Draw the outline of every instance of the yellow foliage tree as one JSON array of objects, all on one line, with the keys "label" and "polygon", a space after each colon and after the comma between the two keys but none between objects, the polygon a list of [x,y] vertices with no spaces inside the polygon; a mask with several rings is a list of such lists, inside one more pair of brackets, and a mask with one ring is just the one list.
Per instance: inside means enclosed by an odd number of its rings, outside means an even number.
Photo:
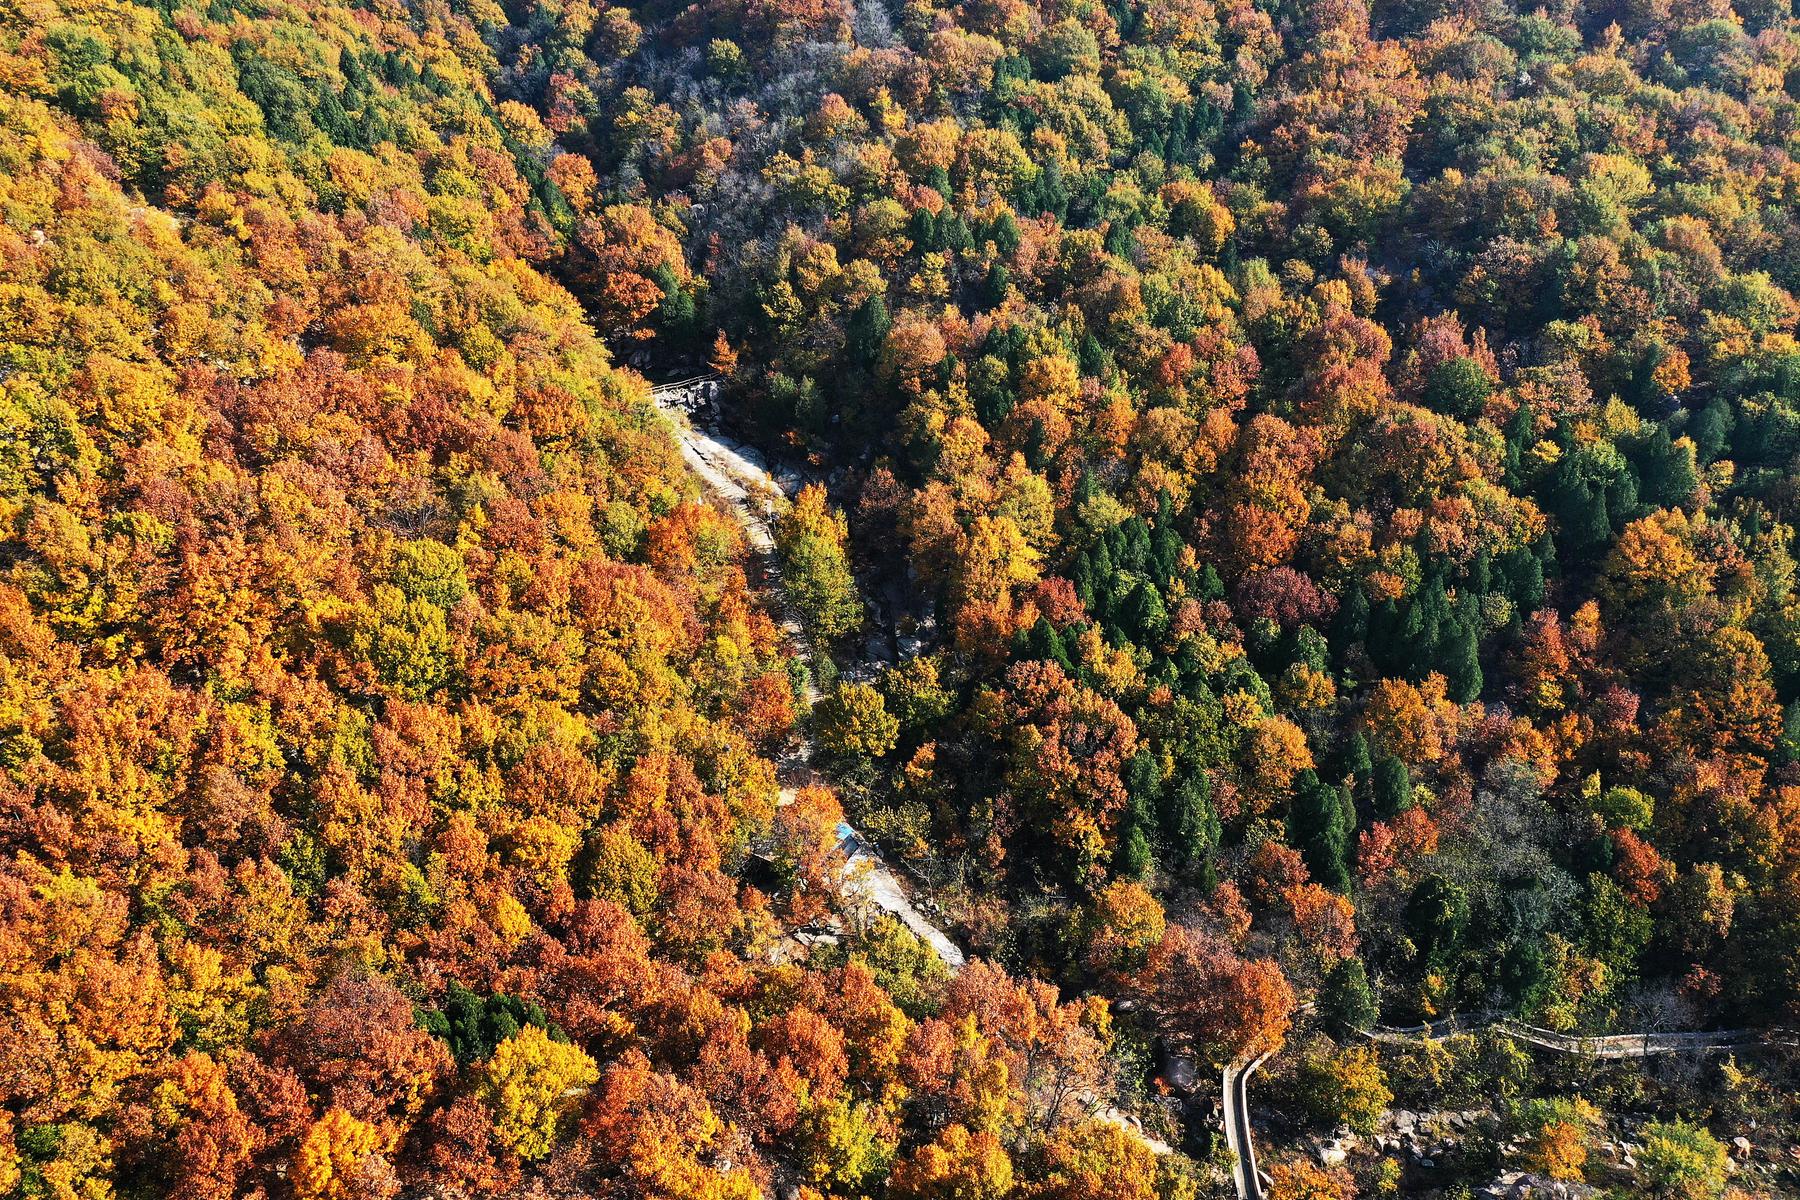
[{"label": "yellow foliage tree", "polygon": [[370,1165],[367,1160],[378,1153],[380,1138],[374,1126],[353,1116],[342,1109],[334,1108],[312,1124],[294,1157],[292,1176],[295,1193],[299,1200],[349,1200],[363,1191],[360,1185]]},{"label": "yellow foliage tree", "polygon": [[1600,1120],[1600,1112],[1584,1098],[1557,1098],[1528,1101],[1521,1109],[1520,1119],[1528,1138],[1525,1149],[1526,1165],[1552,1179],[1575,1182],[1581,1182],[1588,1155],[1588,1143],[1591,1132]]},{"label": "yellow foliage tree", "polygon": [[1268,1200],[1345,1200],[1354,1195],[1354,1187],[1347,1175],[1340,1171],[1327,1171],[1302,1160],[1274,1165],[1270,1171],[1271,1183],[1267,1191]]},{"label": "yellow foliage tree", "polygon": [[583,1090],[598,1080],[596,1063],[577,1046],[552,1040],[542,1028],[529,1026],[498,1046],[484,1069],[484,1093],[494,1112],[495,1131],[500,1140],[526,1161],[544,1158],[553,1147],[559,1125]]},{"label": "yellow foliage tree", "polygon": [[889,1181],[889,1195],[897,1200],[1000,1200],[1012,1191],[1014,1179],[1012,1164],[998,1138],[988,1132],[971,1132],[960,1124],[945,1129],[935,1142],[920,1147],[908,1158],[896,1164]]}]

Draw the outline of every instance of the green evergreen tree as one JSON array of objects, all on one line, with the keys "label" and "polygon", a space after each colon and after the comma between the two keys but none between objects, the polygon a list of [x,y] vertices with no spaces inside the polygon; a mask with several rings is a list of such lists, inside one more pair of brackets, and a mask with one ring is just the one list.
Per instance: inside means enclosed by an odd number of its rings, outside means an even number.
[{"label": "green evergreen tree", "polygon": [[1361,959],[1353,956],[1336,964],[1327,975],[1319,991],[1318,1008],[1322,1017],[1342,1034],[1354,1034],[1371,1028],[1378,1017],[1377,1005]]},{"label": "green evergreen tree", "polygon": [[1527,547],[1509,551],[1502,559],[1501,569],[1506,582],[1506,589],[1509,597],[1520,611],[1528,614],[1542,607],[1545,596],[1544,560],[1534,548]]},{"label": "green evergreen tree", "polygon": [[1730,404],[1723,396],[1714,399],[1692,420],[1690,433],[1695,443],[1699,462],[1703,465],[1709,465],[1723,455],[1729,447],[1736,420]]},{"label": "green evergreen tree", "polygon": [[1659,426],[1647,441],[1639,456],[1640,491],[1644,499],[1652,506],[1662,508],[1676,507],[1687,504],[1699,483],[1694,453],[1684,447],[1677,449],[1665,427]]},{"label": "green evergreen tree", "polygon": [[1612,528],[1606,491],[1597,487],[1575,467],[1560,471],[1550,497],[1551,508],[1558,521],[1558,528],[1570,550],[1583,551],[1601,544],[1611,536]]},{"label": "green evergreen tree", "polygon": [[1209,861],[1219,845],[1222,832],[1221,823],[1212,802],[1210,778],[1204,770],[1194,768],[1177,775],[1165,792],[1164,835],[1174,864],[1192,877]]},{"label": "green evergreen tree", "polygon": [[1374,764],[1371,782],[1371,791],[1375,814],[1384,819],[1391,819],[1412,806],[1414,802],[1412,781],[1406,766],[1397,756],[1385,755]]},{"label": "green evergreen tree", "polygon": [[1021,235],[1018,224],[1011,211],[1004,209],[993,222],[988,235],[1001,255],[1009,256],[1017,250],[1021,242]]},{"label": "green evergreen tree", "polygon": [[1341,773],[1343,778],[1355,781],[1356,785],[1363,788],[1368,787],[1373,771],[1373,761],[1368,740],[1363,731],[1357,730],[1350,734],[1341,753]]},{"label": "green evergreen tree", "polygon": [[1435,367],[1426,381],[1424,396],[1425,405],[1436,412],[1449,414],[1467,422],[1479,417],[1493,391],[1493,385],[1483,368],[1471,357],[1463,355]]},{"label": "green evergreen tree", "polygon": [[1074,668],[1061,636],[1045,617],[1041,616],[1025,634],[1025,652],[1024,657],[1054,662],[1072,676]]},{"label": "green evergreen tree", "polygon": [[1333,623],[1330,641],[1340,656],[1354,646],[1366,643],[1370,636],[1372,619],[1371,608],[1367,594],[1362,588],[1353,586],[1340,604]]},{"label": "green evergreen tree", "polygon": [[1455,621],[1442,653],[1442,662],[1449,689],[1450,698],[1461,704],[1471,703],[1479,698],[1484,683],[1479,657],[1479,646],[1476,634],[1476,619],[1472,614]]},{"label": "green evergreen tree", "polygon": [[1323,783],[1310,768],[1296,775],[1288,825],[1290,842],[1300,850],[1314,879],[1325,886],[1347,894],[1352,883],[1347,863],[1351,828],[1337,789]]},{"label": "green evergreen tree", "polygon": [[1777,751],[1783,761],[1789,763],[1800,762],[1800,699],[1787,704],[1783,710],[1782,730],[1777,742]]},{"label": "green evergreen tree", "polygon": [[1548,963],[1542,941],[1534,935],[1522,938],[1512,943],[1501,957],[1499,965],[1499,985],[1517,1009],[1535,1001],[1544,991],[1549,978]]},{"label": "green evergreen tree", "polygon": [[1141,803],[1146,806],[1146,812],[1154,811],[1162,792],[1163,777],[1154,755],[1148,750],[1139,750],[1127,764],[1124,780],[1128,796],[1134,809]]},{"label": "green evergreen tree", "polygon": [[1522,491],[1525,484],[1522,468],[1524,452],[1536,442],[1535,416],[1529,403],[1521,403],[1507,424],[1504,433],[1505,440],[1502,460],[1504,481],[1510,490]]},{"label": "green evergreen tree", "polygon": [[1430,969],[1441,969],[1453,961],[1465,934],[1469,916],[1468,898],[1462,888],[1440,875],[1432,874],[1420,881],[1408,899],[1404,918],[1407,931]]},{"label": "green evergreen tree", "polygon": [[879,358],[892,325],[891,317],[884,298],[878,294],[869,296],[854,310],[845,330],[845,352],[851,361],[865,368],[872,368]]},{"label": "green evergreen tree", "polygon": [[1115,870],[1122,877],[1133,879],[1141,878],[1147,871],[1153,858],[1150,842],[1144,830],[1134,823],[1128,826],[1120,840],[1115,858]]},{"label": "green evergreen tree", "polygon": [[1160,594],[1148,581],[1137,583],[1128,596],[1120,619],[1134,644],[1151,646],[1160,639],[1167,628],[1168,616]]},{"label": "green evergreen tree", "polygon": [[1003,262],[996,261],[990,265],[983,284],[980,298],[985,307],[994,308],[1004,303],[1011,284],[1011,272]]}]

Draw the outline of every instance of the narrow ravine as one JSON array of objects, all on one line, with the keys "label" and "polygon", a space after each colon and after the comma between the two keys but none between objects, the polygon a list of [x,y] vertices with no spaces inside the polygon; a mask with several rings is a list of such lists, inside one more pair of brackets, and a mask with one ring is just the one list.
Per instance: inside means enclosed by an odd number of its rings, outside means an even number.
[{"label": "narrow ravine", "polygon": [[[818,701],[811,647],[801,622],[786,601],[779,586],[780,570],[773,530],[780,506],[790,498],[781,483],[743,450],[697,426],[687,415],[694,405],[695,391],[711,383],[704,378],[655,389],[653,395],[675,428],[684,458],[708,488],[736,517],[750,548],[764,561],[782,627],[808,670],[807,703]],[[962,949],[911,901],[907,888],[871,843],[846,822],[839,827],[839,844],[846,857],[845,890],[895,917],[924,942],[949,969],[956,971],[966,962]],[[802,731],[800,752],[777,764],[782,802],[790,802],[795,789],[815,781],[812,741]]]},{"label": "narrow ravine", "polygon": [[[779,588],[780,566],[775,546],[774,523],[782,505],[790,499],[789,490],[749,451],[696,425],[690,416],[711,380],[709,376],[653,389],[654,398],[675,428],[683,456],[711,493],[734,513],[751,549],[762,559],[782,626],[808,669],[808,702],[817,701],[811,648],[804,628]],[[959,970],[967,959],[962,949],[913,902],[905,885],[873,845],[847,822],[838,829],[840,846],[845,855],[844,890],[898,919],[927,945],[951,972]],[[1124,1128],[1158,1156],[1174,1153],[1170,1144],[1145,1132],[1137,1118],[1091,1092],[1075,1097],[1093,1118]],[[791,802],[795,789],[816,781],[811,740],[803,731],[800,752],[777,764],[782,802]]]}]

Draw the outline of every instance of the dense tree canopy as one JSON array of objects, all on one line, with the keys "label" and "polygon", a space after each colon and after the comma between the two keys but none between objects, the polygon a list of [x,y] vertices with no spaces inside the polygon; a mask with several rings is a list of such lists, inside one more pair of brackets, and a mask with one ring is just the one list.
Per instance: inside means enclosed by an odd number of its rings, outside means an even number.
[{"label": "dense tree canopy", "polygon": [[[1663,1000],[1779,1020],[1796,988],[1790,709],[1797,699],[1789,487],[1797,344],[1792,204],[1795,29],[1773,8],[1346,4],[859,6],[849,21],[822,11],[631,7],[576,19],[547,10],[484,30],[502,94],[565,117],[558,144],[592,164],[599,193],[651,209],[685,249],[684,301],[652,321],[652,344],[673,359],[707,352],[688,311],[730,345],[727,416],[828,466],[860,569],[921,588],[944,634],[934,668],[952,703],[904,726],[855,808],[880,828],[927,832],[942,879],[998,871],[1019,913],[999,924],[968,911],[977,945],[1032,970],[1070,971],[1060,934],[1114,878],[1137,879],[1207,935],[1205,890],[1233,878],[1252,900],[1252,940],[1269,953],[1285,935],[1283,888],[1310,880],[1350,898],[1381,1005],[1402,1016],[1505,999],[1534,1020],[1605,1027]],[[812,608],[840,595],[830,512],[809,492],[791,522]],[[1733,920],[1696,940],[1677,910],[1699,888],[1732,900]],[[1270,891],[1247,886],[1267,844],[1299,850],[1295,877]],[[1628,821],[1600,798],[1630,793],[1651,815]],[[1429,915],[1453,895],[1457,929]]]},{"label": "dense tree canopy", "polygon": [[[668,4],[5,0],[0,67],[0,1193],[61,1197],[559,1194],[628,1197],[1192,1197],[1211,1142],[1166,1096],[1170,1062],[1222,1062],[1282,1047],[1309,1002],[1334,1033],[1479,1009],[1565,1030],[1800,1021],[1800,493],[1800,21],[1773,3],[862,0]],[[720,371],[722,420],[809,477],[775,523],[776,567],[822,667],[816,705],[731,514],[704,501],[639,373]],[[845,814],[907,866],[972,960],[954,976],[910,930],[841,895]],[[1719,1195],[1726,1153],[1710,1132],[1672,1113],[1646,1136],[1639,1191]],[[1371,1128],[1392,1092],[1373,1051],[1304,1058],[1316,1118]],[[1516,1105],[1524,1155],[1567,1179],[1587,1163],[1587,1113]],[[1340,1173],[1280,1163],[1277,1195],[1342,1195]],[[820,772],[784,794],[776,769],[806,739]],[[1155,1117],[1176,1152],[1106,1112],[1115,1100]],[[860,633],[895,649],[891,663],[863,662]]]}]

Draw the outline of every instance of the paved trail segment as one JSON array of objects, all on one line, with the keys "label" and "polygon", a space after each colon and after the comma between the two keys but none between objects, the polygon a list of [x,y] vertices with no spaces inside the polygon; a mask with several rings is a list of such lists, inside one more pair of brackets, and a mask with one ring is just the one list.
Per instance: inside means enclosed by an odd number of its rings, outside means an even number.
[{"label": "paved trail segment", "polygon": [[[1639,1059],[1663,1054],[1721,1052],[1776,1040],[1778,1031],[1733,1030],[1706,1032],[1636,1032],[1595,1036],[1565,1034],[1502,1018],[1470,1022],[1453,1014],[1430,1023],[1405,1028],[1377,1027],[1362,1031],[1361,1036],[1378,1043],[1404,1045],[1489,1029],[1543,1051],[1608,1060]],[[1223,1072],[1224,1122],[1228,1144],[1235,1157],[1233,1179],[1239,1200],[1264,1200],[1265,1179],[1257,1169],[1248,1109],[1247,1080],[1267,1058],[1266,1054],[1227,1065]]]}]

